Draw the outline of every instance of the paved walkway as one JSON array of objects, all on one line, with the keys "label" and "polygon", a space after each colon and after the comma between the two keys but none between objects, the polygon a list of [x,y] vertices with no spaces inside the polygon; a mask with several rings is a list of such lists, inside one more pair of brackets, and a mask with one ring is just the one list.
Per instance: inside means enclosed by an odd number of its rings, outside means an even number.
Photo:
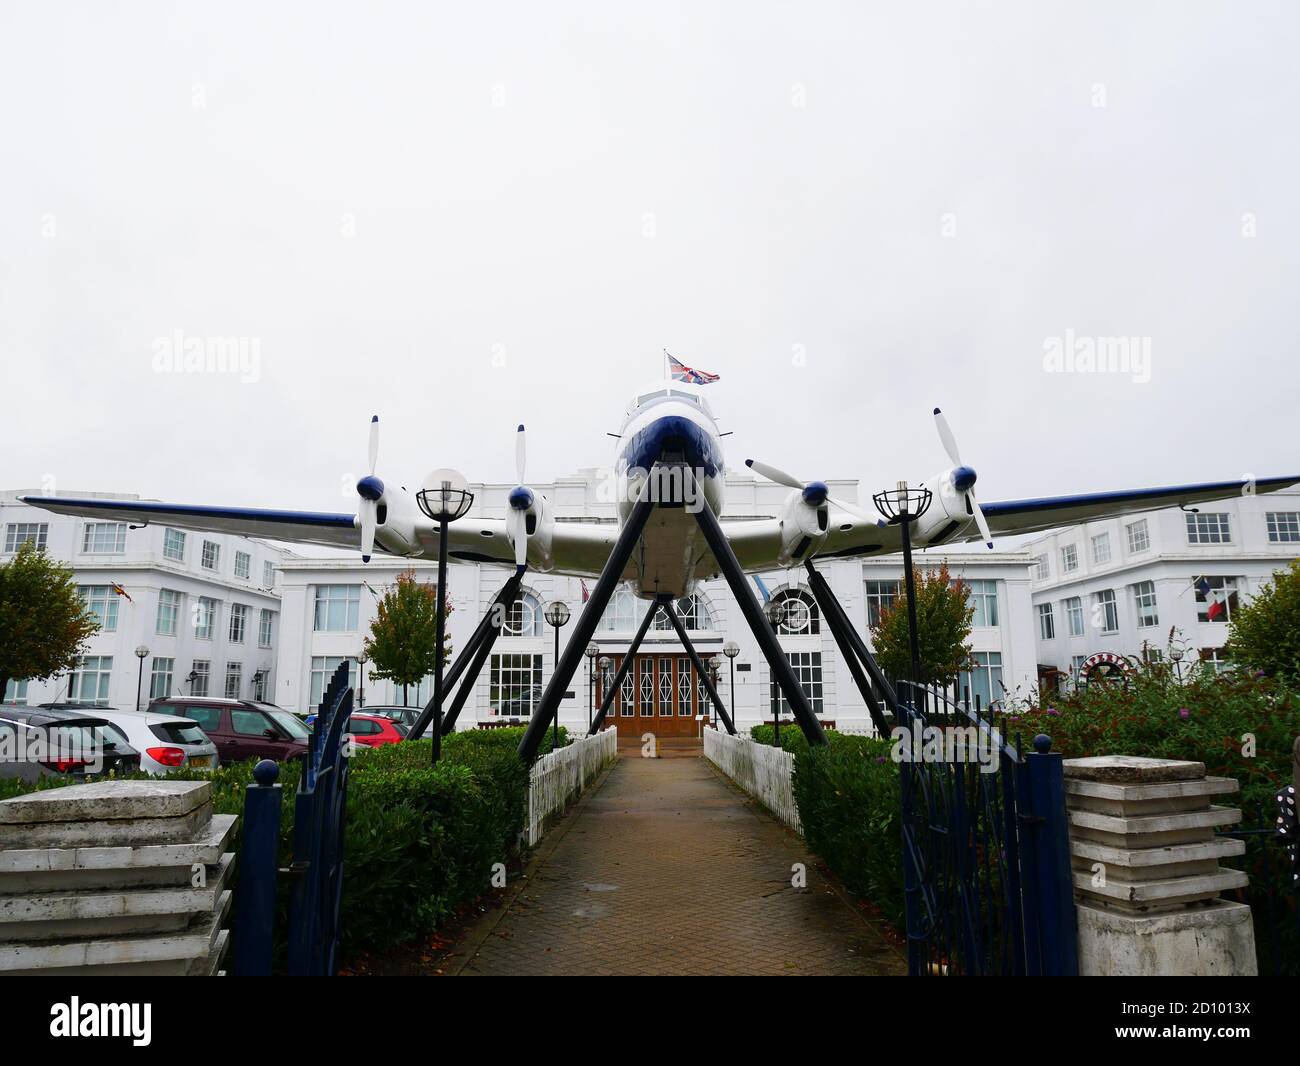
[{"label": "paved walkway", "polygon": [[[650,760],[633,753],[623,753],[600,785],[544,839],[528,883],[507,907],[486,916],[467,938],[462,971],[465,975],[768,974],[876,975],[905,973],[905,961],[870,922],[819,874],[802,840],[751,801],[696,752]],[[792,888],[792,865],[805,863],[808,888]]]}]

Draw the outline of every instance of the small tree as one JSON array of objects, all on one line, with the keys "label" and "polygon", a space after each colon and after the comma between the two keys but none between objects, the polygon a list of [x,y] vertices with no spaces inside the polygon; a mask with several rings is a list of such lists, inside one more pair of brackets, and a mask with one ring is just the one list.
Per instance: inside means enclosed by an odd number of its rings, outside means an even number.
[{"label": "small tree", "polygon": [[[968,602],[969,588],[962,580],[952,581],[946,562],[936,570],[922,572],[916,567],[913,572],[916,589],[917,621],[921,675],[914,680],[922,684],[951,684],[962,670],[969,666],[970,652],[967,643],[971,630],[974,607]],[[908,678],[911,672],[911,657],[906,597],[901,594],[891,603],[881,609],[879,622],[872,629],[872,639],[877,659],[886,675],[893,678]]]},{"label": "small tree", "polygon": [[[398,575],[395,585],[387,590],[378,603],[377,616],[371,627],[371,634],[365,643],[365,650],[372,663],[372,676],[402,685],[404,707],[408,701],[408,687],[419,682],[433,672],[437,661],[436,634],[436,610],[438,590],[435,585],[420,582],[412,570]],[[444,633],[443,663],[447,662],[450,652],[450,642]],[[447,617],[452,613],[450,601],[445,607]]]},{"label": "small tree", "polygon": [[45,680],[74,668],[85,649],[88,639],[100,628],[95,615],[89,611],[78,595],[71,568],[56,563],[30,541],[25,541],[7,564],[0,565],[0,699],[10,680]]},{"label": "small tree", "polygon": [[1264,671],[1267,675],[1293,681],[1300,677],[1300,560],[1295,560],[1287,569],[1276,572],[1272,581],[1263,587],[1250,603],[1233,610],[1228,632],[1229,639],[1225,647],[1226,655],[1240,665]]}]

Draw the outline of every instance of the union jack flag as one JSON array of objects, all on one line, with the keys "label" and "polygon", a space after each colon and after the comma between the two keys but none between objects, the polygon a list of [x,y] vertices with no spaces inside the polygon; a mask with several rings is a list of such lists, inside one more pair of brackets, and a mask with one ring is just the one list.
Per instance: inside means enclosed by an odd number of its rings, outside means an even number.
[{"label": "union jack flag", "polygon": [[715,382],[720,379],[720,375],[694,369],[686,365],[665,351],[669,362],[671,380],[702,385]]}]

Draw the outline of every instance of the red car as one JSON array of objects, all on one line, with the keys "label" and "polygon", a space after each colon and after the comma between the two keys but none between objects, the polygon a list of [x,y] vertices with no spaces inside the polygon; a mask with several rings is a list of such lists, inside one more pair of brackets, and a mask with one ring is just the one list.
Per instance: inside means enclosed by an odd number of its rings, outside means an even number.
[{"label": "red car", "polygon": [[364,713],[353,713],[350,717],[348,729],[356,744],[369,747],[375,747],[399,742],[405,739],[407,732],[402,724],[384,716]]}]

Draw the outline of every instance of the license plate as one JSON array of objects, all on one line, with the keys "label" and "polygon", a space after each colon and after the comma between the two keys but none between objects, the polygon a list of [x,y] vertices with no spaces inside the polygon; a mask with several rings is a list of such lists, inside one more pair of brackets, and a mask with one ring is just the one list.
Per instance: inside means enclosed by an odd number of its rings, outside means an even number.
[{"label": "license plate", "polygon": [[207,768],[212,768],[214,756],[190,757],[188,761],[188,767],[196,769]]}]

